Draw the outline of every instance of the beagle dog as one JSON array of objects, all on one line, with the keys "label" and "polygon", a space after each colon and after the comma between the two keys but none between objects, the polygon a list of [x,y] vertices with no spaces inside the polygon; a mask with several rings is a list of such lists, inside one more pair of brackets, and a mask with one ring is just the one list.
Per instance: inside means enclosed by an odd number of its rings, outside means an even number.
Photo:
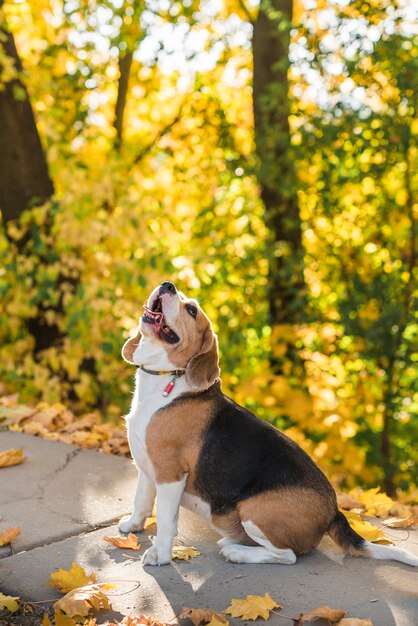
[{"label": "beagle dog", "polygon": [[269,563],[294,564],[297,557],[317,546],[326,532],[346,553],[378,559],[392,559],[418,567],[418,556],[401,549],[369,543],[352,530],[344,515],[338,511],[335,492],[330,482],[314,462],[295,442],[271,425],[262,421],[221,392],[217,339],[210,322],[196,300],[188,298],[167,280],[151,292],[135,335],[124,343],[122,354],[126,361],[137,366],[135,390],[131,409],[126,419],[130,449],[139,473],[133,513],[119,522],[122,533],[142,530],[157,498],[157,533],[154,543],[143,555],[143,565],[164,565],[170,563],[173,541],[176,534],[180,504],[209,521],[222,536],[219,542],[221,554],[229,561],[236,563]]}]

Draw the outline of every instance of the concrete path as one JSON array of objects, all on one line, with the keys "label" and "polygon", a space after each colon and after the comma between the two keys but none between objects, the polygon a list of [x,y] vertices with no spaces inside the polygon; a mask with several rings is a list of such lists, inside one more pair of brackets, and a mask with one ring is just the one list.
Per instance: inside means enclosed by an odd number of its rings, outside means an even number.
[{"label": "concrete path", "polygon": [[[190,513],[181,511],[177,543],[198,548],[202,555],[189,561],[175,561],[172,565],[160,568],[142,567],[138,552],[115,548],[103,541],[103,535],[117,535],[116,519],[130,511],[137,473],[129,460],[88,451],[26,435],[0,432],[0,451],[13,447],[23,448],[28,460],[22,465],[0,469],[0,531],[7,527],[20,526],[23,532],[13,543],[13,554],[10,547],[0,549],[0,590],[27,600],[57,599],[62,596],[47,584],[50,573],[62,568],[69,569],[74,560],[88,572],[95,570],[99,582],[122,580],[112,600],[116,618],[144,612],[160,620],[172,620],[183,606],[206,607],[221,611],[230,604],[230,599],[252,594],[269,594],[284,607],[281,614],[293,617],[324,604],[347,610],[349,616],[373,619],[374,626],[418,626],[418,570],[398,563],[345,558],[329,538],[324,539],[319,548],[298,561],[294,566],[266,565],[237,565],[226,563],[218,554],[216,543],[217,535],[205,524]],[[386,532],[399,545],[418,554],[418,531],[390,530]],[[275,626],[293,623],[278,615],[272,615],[268,623]],[[138,534],[144,550],[150,543],[150,532]],[[231,619],[232,625],[247,624],[237,619]]]}]

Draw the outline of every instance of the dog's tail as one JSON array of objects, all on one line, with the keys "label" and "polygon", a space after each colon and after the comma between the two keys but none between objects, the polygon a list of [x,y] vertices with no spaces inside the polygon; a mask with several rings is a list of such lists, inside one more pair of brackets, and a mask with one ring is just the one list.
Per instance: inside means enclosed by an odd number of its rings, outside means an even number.
[{"label": "dog's tail", "polygon": [[351,528],[347,519],[342,513],[338,511],[327,532],[335,542],[342,548],[344,552],[352,556],[358,556],[380,560],[393,560],[413,566],[418,567],[418,557],[411,552],[406,550],[391,546],[374,544],[365,540]]}]

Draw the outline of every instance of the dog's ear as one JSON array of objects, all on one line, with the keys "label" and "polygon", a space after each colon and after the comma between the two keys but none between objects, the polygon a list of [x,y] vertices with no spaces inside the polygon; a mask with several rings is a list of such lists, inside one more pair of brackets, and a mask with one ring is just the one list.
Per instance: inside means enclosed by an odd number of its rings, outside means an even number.
[{"label": "dog's ear", "polygon": [[200,352],[191,359],[186,367],[185,374],[186,382],[195,389],[204,390],[208,388],[219,378],[220,374],[217,337],[209,324],[204,334],[202,347]]},{"label": "dog's ear", "polygon": [[122,356],[124,360],[131,364],[134,364],[133,355],[140,342],[142,335],[138,328],[136,335],[134,337],[130,337],[124,344],[122,350]]}]

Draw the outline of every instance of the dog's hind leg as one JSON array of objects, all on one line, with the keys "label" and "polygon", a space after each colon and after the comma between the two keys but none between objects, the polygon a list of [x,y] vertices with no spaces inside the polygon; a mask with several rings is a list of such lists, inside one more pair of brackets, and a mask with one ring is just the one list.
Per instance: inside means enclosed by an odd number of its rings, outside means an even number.
[{"label": "dog's hind leg", "polygon": [[296,563],[296,554],[290,549],[285,549],[277,548],[269,541],[258,527],[252,521],[245,521],[240,524],[242,541],[237,541],[232,537],[225,537],[217,543],[221,548],[221,553],[227,561],[238,563],[277,563],[289,565]]}]

